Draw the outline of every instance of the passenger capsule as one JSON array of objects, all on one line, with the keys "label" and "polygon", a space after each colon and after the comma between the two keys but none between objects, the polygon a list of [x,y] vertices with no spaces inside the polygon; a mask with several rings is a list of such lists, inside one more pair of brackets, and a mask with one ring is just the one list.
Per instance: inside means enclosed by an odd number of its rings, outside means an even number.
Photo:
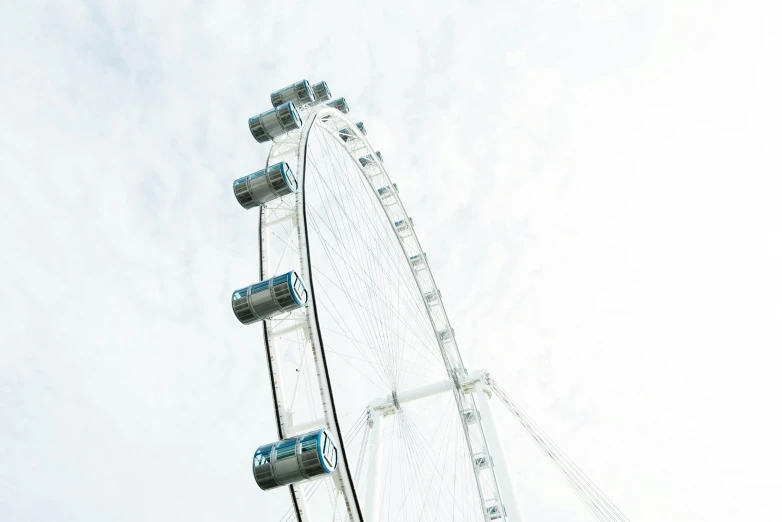
[{"label": "passenger capsule", "polygon": [[253,463],[253,472],[256,483],[263,490],[268,490],[320,477],[324,478],[333,473],[338,464],[338,454],[333,438],[326,429],[321,429],[259,447],[254,454]]},{"label": "passenger capsule", "polygon": [[502,518],[506,515],[504,507],[500,505],[498,501],[494,499],[490,499],[485,501],[484,509],[487,520],[497,520]]},{"label": "passenger capsule", "polygon": [[281,162],[234,181],[233,190],[237,201],[247,210],[264,204],[277,198],[296,192],[298,188],[297,181],[287,163]]},{"label": "passenger capsule", "polygon": [[[356,138],[357,136],[353,130],[349,127],[345,127],[338,131],[339,136],[346,142]],[[355,125],[361,131],[363,135],[366,135],[366,131],[364,130],[363,123],[359,122]]]},{"label": "passenger capsule", "polygon": [[338,110],[344,114],[349,114],[349,108],[347,103],[344,97],[341,97],[328,102],[324,105],[334,108]]},{"label": "passenger capsule", "polygon": [[398,187],[396,183],[394,183],[390,186],[387,186],[376,189],[381,199],[385,199],[390,197],[398,193]]},{"label": "passenger capsule", "polygon": [[375,155],[379,161],[383,163],[383,158],[381,153],[379,151],[375,151],[375,153],[373,156],[372,154],[359,158],[359,161],[363,168],[376,162]]},{"label": "passenger capsule", "polygon": [[356,138],[356,136],[352,129],[348,128],[350,127],[346,127],[339,130],[338,133],[341,139],[345,142],[352,140]]},{"label": "passenger capsule", "polygon": [[426,302],[431,304],[439,302],[441,299],[441,293],[439,289],[437,290],[433,290],[428,292],[424,294],[424,298]]},{"label": "passenger capsule", "polygon": [[315,103],[315,95],[309,82],[305,79],[273,92],[270,96],[273,107],[277,107],[289,101],[296,106]]},{"label": "passenger capsule", "polygon": [[393,224],[399,234],[403,236],[407,236],[411,234],[414,226],[413,219],[411,218],[405,218],[405,219],[397,221]]},{"label": "passenger capsule", "polygon": [[291,271],[286,274],[280,275],[235,291],[232,296],[232,306],[237,319],[244,324],[249,324],[272,317],[276,315],[302,307],[307,303],[308,294],[302,281],[295,272]]},{"label": "passenger capsule", "polygon": [[453,328],[449,329],[451,330],[445,329],[438,332],[438,337],[440,341],[444,342],[451,341],[454,337],[455,332]]},{"label": "passenger capsule", "polygon": [[331,99],[331,93],[325,81],[323,81],[312,85],[312,89],[315,97],[315,103],[319,103],[324,102]]},{"label": "passenger capsule", "polygon": [[465,409],[463,413],[464,413],[464,418],[467,424],[470,425],[476,424],[480,419],[480,412],[476,410],[470,409]]},{"label": "passenger capsule", "polygon": [[493,465],[493,458],[485,453],[477,453],[474,459],[474,465],[477,470],[487,469]]},{"label": "passenger capsule", "polygon": [[286,103],[262,113],[249,119],[249,128],[254,138],[260,143],[265,142],[294,130],[298,129],[302,126],[302,121],[298,111],[294,105],[290,102]]},{"label": "passenger capsule", "polygon": [[419,254],[410,257],[410,263],[413,268],[419,270],[423,270],[426,266],[426,257],[428,256],[424,252],[423,255]]}]

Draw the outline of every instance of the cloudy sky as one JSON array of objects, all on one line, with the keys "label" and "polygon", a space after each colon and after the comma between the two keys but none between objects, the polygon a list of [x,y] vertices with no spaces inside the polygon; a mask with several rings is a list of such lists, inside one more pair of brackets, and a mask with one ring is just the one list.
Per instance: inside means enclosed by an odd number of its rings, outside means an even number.
[{"label": "cloudy sky", "polygon": [[[275,437],[269,386],[258,331],[238,325],[227,302],[232,290],[253,280],[257,262],[255,221],[234,202],[230,182],[263,166],[267,150],[249,136],[245,120],[269,106],[268,93],[297,79],[327,80],[335,96],[345,96],[397,182],[432,266],[469,368],[487,368],[633,521],[778,521],[782,516],[778,483],[782,344],[782,221],[780,8],[772,2],[539,0],[510,2],[251,2],[5,2],[0,9],[0,172],[2,176],[0,282],[0,520],[266,520],[276,510],[249,477],[253,448]],[[528,521],[588,521],[587,514],[510,419],[499,415]],[[465,284],[480,276],[491,285]]]}]

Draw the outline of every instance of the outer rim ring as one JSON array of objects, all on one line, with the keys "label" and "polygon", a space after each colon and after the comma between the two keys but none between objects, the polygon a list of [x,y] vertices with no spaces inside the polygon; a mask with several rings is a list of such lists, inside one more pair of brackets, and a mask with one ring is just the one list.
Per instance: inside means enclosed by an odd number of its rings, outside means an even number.
[{"label": "outer rim ring", "polygon": [[[364,521],[361,511],[360,504],[346,456],[341,432],[336,415],[336,409],[319,324],[309,251],[305,204],[306,192],[306,151],[309,135],[316,121],[326,116],[333,120],[338,120],[354,130],[355,138],[361,141],[368,154],[374,155],[374,149],[363,134],[347,116],[337,109],[324,105],[309,111],[300,129],[274,140],[267,159],[267,167],[272,161],[279,162],[283,154],[296,154],[301,189],[296,196],[295,220],[299,229],[299,273],[309,286],[312,311],[307,307],[306,314],[313,351],[317,350],[323,364],[323,373],[327,390],[321,386],[321,395],[327,392],[331,406],[330,411],[324,411],[328,429],[336,435],[338,458],[344,460],[343,467],[332,474],[342,476],[342,469],[347,473],[349,488],[344,483],[341,489],[348,511],[357,514],[359,522]],[[465,439],[471,454],[475,454],[472,447],[469,429],[464,418],[462,398],[472,402],[472,398],[467,396],[461,391],[456,372],[462,374],[466,373],[455,338],[448,358],[445,348],[440,344],[445,369],[450,370],[448,360],[455,362],[453,379],[459,389],[454,390],[456,404],[460,414]],[[270,329],[268,322],[264,321],[264,340],[279,434],[281,438],[285,435],[276,389],[282,384],[276,382],[269,340]],[[373,184],[364,167],[360,165],[357,154],[350,150],[347,143],[340,139],[337,131],[324,126],[335,138],[361,171],[366,182],[374,189]],[[412,266],[407,265],[411,271],[432,327],[433,333],[437,337],[438,328],[426,300],[424,289]],[[266,261],[266,254],[263,250],[265,221],[265,207],[261,207],[259,226],[259,245],[261,257],[261,276],[263,280],[263,266]],[[301,522],[302,509],[297,500],[299,493],[294,484],[290,489],[296,515]],[[428,263],[424,257],[424,267],[417,271],[427,274],[433,290],[438,289]],[[390,226],[394,227],[394,219],[378,193],[374,193],[386,215]],[[382,162],[374,162],[374,166],[380,169],[384,183],[393,184]],[[410,237],[418,253],[423,252],[415,230],[410,226]],[[440,299],[443,327],[450,329],[451,325],[444,307]],[[411,219],[395,191],[400,212],[404,219]],[[476,471],[476,479],[482,507],[484,502],[483,490]],[[401,238],[397,235],[400,249],[407,253]],[[499,499],[499,490],[494,477],[495,497]],[[297,135],[297,146],[293,146],[293,135]],[[471,404],[470,408],[477,409],[477,405]],[[481,427],[481,438],[485,439]],[[300,233],[303,225],[305,234]],[[283,151],[278,153],[277,146]]]},{"label": "outer rim ring", "polygon": [[[357,491],[350,470],[342,434],[339,424],[326,354],[322,341],[323,337],[321,332],[317,309],[317,301],[312,276],[311,260],[309,253],[309,244],[306,207],[306,189],[307,157],[306,150],[310,133],[315,121],[319,114],[333,111],[341,115],[340,111],[330,108],[313,112],[306,122],[306,130],[302,125],[302,132],[304,139],[300,141],[299,149],[301,180],[301,190],[297,194],[297,219],[303,222],[303,242],[301,233],[299,234],[300,242],[304,244],[305,248],[300,248],[301,270],[308,283],[312,313],[309,312],[310,307],[307,308],[307,318],[311,327],[314,323],[318,338],[312,337],[313,350],[317,349],[321,356],[332,411],[326,413],[327,426],[331,420],[334,427],[333,431],[339,444],[337,448],[338,454],[337,461],[343,460],[343,468],[346,472],[352,499],[345,497],[349,507],[354,503],[359,522],[364,522]],[[303,256],[306,256],[306,265],[304,262]],[[306,266],[306,274],[303,270]],[[342,471],[336,471],[341,475]],[[329,419],[330,415],[334,419]]]}]

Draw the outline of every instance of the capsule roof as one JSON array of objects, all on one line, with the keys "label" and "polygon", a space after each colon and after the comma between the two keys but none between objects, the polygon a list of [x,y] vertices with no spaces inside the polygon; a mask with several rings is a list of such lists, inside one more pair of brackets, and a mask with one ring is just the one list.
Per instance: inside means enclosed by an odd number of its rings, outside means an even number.
[{"label": "capsule roof", "polygon": [[336,468],[338,464],[338,454],[336,450],[336,445],[335,440],[328,430],[324,428],[318,434],[318,454],[319,460],[323,469],[327,474],[331,474]]},{"label": "capsule roof", "polygon": [[287,274],[288,280],[288,285],[291,291],[291,294],[298,305],[303,306],[308,302],[308,293],[304,286],[304,283],[295,271],[292,271]]},{"label": "capsule roof", "polygon": [[298,189],[298,183],[289,165],[285,162],[281,162],[269,168],[276,167],[281,170],[283,178],[285,182],[292,192],[296,192]]},{"label": "capsule roof", "polygon": [[312,89],[314,93],[316,102],[323,102],[329,100],[331,97],[331,93],[325,81],[320,82],[312,85]]},{"label": "capsule roof", "polygon": [[291,115],[291,116],[297,124],[298,127],[301,127],[302,123],[302,120],[299,112],[295,106],[292,102],[287,102],[287,107]]},{"label": "capsule roof", "polygon": [[285,102],[292,102],[298,105],[309,104],[316,101],[315,94],[308,80],[304,79],[299,81],[271,93],[270,98],[273,106],[278,106]]},{"label": "capsule roof", "polygon": [[377,191],[380,195],[385,195],[391,192],[392,188],[395,193],[399,193],[398,187],[396,183],[394,183],[390,186],[386,186],[378,188]]},{"label": "capsule roof", "polygon": [[349,113],[349,107],[344,97],[343,97],[332,100],[326,103],[326,105],[336,109],[340,111],[345,114]]},{"label": "capsule roof", "polygon": [[301,127],[302,121],[298,111],[294,105],[290,102],[286,102],[248,119],[249,130],[257,142],[263,143],[295,129]]}]

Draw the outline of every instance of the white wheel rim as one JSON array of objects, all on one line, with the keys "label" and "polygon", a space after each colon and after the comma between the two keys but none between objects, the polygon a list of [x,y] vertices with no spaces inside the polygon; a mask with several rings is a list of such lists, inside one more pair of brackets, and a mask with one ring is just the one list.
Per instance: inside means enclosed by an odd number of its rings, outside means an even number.
[{"label": "white wheel rim", "polygon": [[[259,230],[261,257],[260,279],[265,279],[280,271],[298,270],[311,292],[311,304],[301,311],[265,321],[265,342],[280,438],[289,436],[307,423],[292,419],[290,409],[295,406],[297,393],[301,394],[300,374],[296,375],[291,400],[285,394],[292,386],[285,384],[285,365],[278,353],[277,340],[294,335],[300,344],[301,361],[308,361],[307,348],[312,347],[312,359],[319,390],[309,390],[310,395],[320,398],[324,423],[338,438],[340,466],[333,476],[333,483],[328,494],[333,512],[333,520],[368,520],[367,513],[363,513],[345,445],[345,441],[338,417],[317,315],[317,287],[311,270],[310,247],[308,239],[306,199],[307,143],[313,129],[317,128],[334,136],[338,128],[351,128],[356,137],[346,143],[335,138],[357,166],[378,199],[390,224],[409,218],[398,195],[393,209],[384,204],[375,189],[393,185],[381,162],[369,169],[361,168],[357,158],[372,154],[373,149],[359,130],[337,110],[320,107],[303,110],[304,123],[301,129],[274,140],[267,161],[267,167],[280,161],[287,161],[299,178],[300,190],[293,203],[294,195],[287,196],[262,208]],[[442,303],[434,309],[426,303],[425,294],[438,291],[425,258],[420,268],[414,271],[409,267],[430,323],[430,333],[452,330]],[[476,409],[472,396],[455,390],[453,395],[462,425],[461,435],[454,431],[464,442],[468,451],[466,457],[472,461],[487,447],[481,424],[469,425],[464,421],[464,409]],[[477,494],[476,504],[481,510],[475,512],[470,520],[489,519],[481,507],[494,500],[502,505],[493,468],[481,470],[471,469],[474,474],[472,494]],[[438,342],[443,368],[458,381],[466,373],[454,338],[445,343]],[[307,496],[319,486],[315,483],[291,486],[294,509],[292,515],[297,515],[299,520],[311,520]],[[397,234],[398,245],[406,258],[424,253],[412,226],[403,239]],[[361,469],[368,439],[365,432],[360,441],[358,464]]]}]

